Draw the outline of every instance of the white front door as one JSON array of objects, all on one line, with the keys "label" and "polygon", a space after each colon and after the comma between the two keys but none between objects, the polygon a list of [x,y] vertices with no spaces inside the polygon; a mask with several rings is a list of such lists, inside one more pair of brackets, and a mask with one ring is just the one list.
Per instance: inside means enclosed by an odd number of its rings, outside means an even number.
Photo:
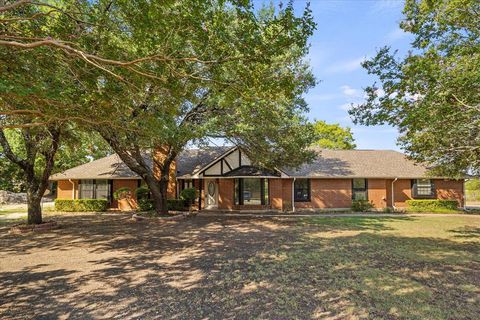
[{"label": "white front door", "polygon": [[212,180],[205,180],[205,190],[206,198],[205,196],[206,202],[206,209],[214,209],[218,208],[218,188],[217,184],[215,180],[211,179]]}]

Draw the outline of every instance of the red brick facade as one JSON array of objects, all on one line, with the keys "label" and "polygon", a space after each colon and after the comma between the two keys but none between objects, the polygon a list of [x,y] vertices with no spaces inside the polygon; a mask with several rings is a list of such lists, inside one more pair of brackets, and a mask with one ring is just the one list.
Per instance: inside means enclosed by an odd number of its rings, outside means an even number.
[{"label": "red brick facade", "polygon": [[[350,208],[352,204],[352,179],[310,179],[310,201],[306,202],[295,202],[295,208],[299,210],[304,209],[317,209]],[[269,180],[269,199],[270,203],[266,208],[277,210],[292,210],[292,185],[293,179],[286,179],[274,178]],[[371,201],[376,209],[381,209],[392,206],[392,185],[393,179],[368,179],[367,184],[368,200]],[[463,191],[464,180],[450,180],[434,179],[436,199],[454,199],[458,201],[461,208],[464,204]],[[262,206],[240,206],[234,205],[234,179],[218,179],[219,193],[219,202],[218,209],[223,210],[254,209],[262,209]],[[394,190],[393,196],[395,207],[402,208],[406,207],[406,200],[412,199],[412,179],[400,179],[393,182]]]},{"label": "red brick facade", "polygon": [[[218,185],[218,210],[250,210],[269,209],[287,211],[292,209],[292,185],[293,179],[287,179],[275,178],[269,179],[269,204],[264,206],[260,205],[250,205],[240,206],[234,204],[234,179],[221,179],[215,179]],[[310,179],[310,202],[295,202],[295,210],[307,209],[351,208],[352,203],[352,179]],[[406,200],[412,199],[412,179],[401,179],[394,181],[390,179],[368,179],[368,200],[374,204],[375,208],[380,209],[392,206],[392,182],[394,187],[394,206],[400,208],[406,207]],[[461,208],[464,204],[464,180],[451,180],[435,179],[434,181],[436,199],[454,199],[458,201]],[[72,199],[73,187],[75,187],[75,198],[79,198],[79,185],[78,180],[59,180],[57,188],[57,198],[62,199]],[[135,191],[139,184],[139,179],[118,179],[112,181],[112,193],[123,187],[128,187],[132,192],[132,197],[129,202],[132,208],[136,208]],[[193,186],[198,190],[201,204],[201,209],[205,208],[205,201],[204,180],[193,180]],[[169,198],[174,198],[174,192],[175,181],[169,189]],[[113,199],[112,208],[118,208],[118,202]]]}]

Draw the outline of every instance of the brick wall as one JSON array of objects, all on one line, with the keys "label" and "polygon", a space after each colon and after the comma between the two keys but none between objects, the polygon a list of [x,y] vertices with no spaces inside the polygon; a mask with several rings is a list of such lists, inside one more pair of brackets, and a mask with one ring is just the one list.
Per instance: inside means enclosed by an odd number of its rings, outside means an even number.
[{"label": "brick wall", "polygon": [[269,190],[270,204],[272,209],[281,210],[283,209],[283,180],[281,179],[269,179]]},{"label": "brick wall", "polygon": [[387,180],[383,179],[368,179],[367,183],[368,185],[368,200],[373,203],[374,207],[378,209],[387,207]]},{"label": "brick wall", "polygon": [[460,207],[464,207],[464,180],[442,180],[434,180],[435,187],[438,200],[439,199],[454,199],[458,201]]},{"label": "brick wall", "polygon": [[311,179],[311,202],[295,202],[295,207],[300,209],[303,208],[350,208],[352,203],[351,196],[352,198],[351,187],[351,179]]},{"label": "brick wall", "polygon": [[[59,180],[57,183],[57,198],[60,199],[72,199],[72,191],[74,186],[72,184],[69,180]],[[78,180],[72,180],[75,186],[75,198],[78,198],[78,191],[79,189]]]},{"label": "brick wall", "polygon": [[[177,197],[176,196],[176,173],[177,169],[176,165],[176,161],[173,161],[170,167],[169,176],[169,182],[167,190],[167,197],[172,199]],[[159,147],[154,150],[153,154],[153,158],[159,161],[161,161],[165,158],[165,154],[166,152],[164,148],[160,147]],[[154,163],[154,169],[153,167],[154,176],[158,179],[159,179],[161,172],[160,168],[157,166],[155,162]]]},{"label": "brick wall", "polygon": [[218,200],[218,208],[221,209],[225,210],[229,210],[233,209],[234,205],[234,179],[218,179],[218,193],[219,191]]},{"label": "brick wall", "polygon": [[[439,199],[454,199],[458,201],[461,208],[464,204],[464,180],[454,180],[434,179],[433,181],[435,186],[436,198]],[[406,201],[412,199],[412,190],[411,179],[398,179],[394,184],[394,197],[396,207],[403,208],[407,206]],[[391,184],[393,180],[387,180],[387,202],[390,207],[391,205]]]}]

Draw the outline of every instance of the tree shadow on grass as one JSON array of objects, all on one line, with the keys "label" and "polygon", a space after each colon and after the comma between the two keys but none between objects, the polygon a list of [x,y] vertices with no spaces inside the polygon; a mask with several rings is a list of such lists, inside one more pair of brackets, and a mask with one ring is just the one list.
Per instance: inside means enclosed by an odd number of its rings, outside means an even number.
[{"label": "tree shadow on grass", "polygon": [[[20,237],[2,236],[0,257],[22,261],[16,269],[15,262],[1,263],[0,285],[0,317],[67,318],[116,318],[183,319],[320,318],[336,319],[357,317],[374,318],[473,318],[480,310],[478,299],[479,267],[479,246],[429,238],[412,238],[380,234],[385,217],[335,224],[300,225],[294,219],[200,218],[164,225],[149,223],[132,223],[110,217],[86,216],[61,222],[65,228],[48,234]],[[310,235],[340,229],[338,236],[316,239]],[[32,259],[37,254],[41,264]]]}]

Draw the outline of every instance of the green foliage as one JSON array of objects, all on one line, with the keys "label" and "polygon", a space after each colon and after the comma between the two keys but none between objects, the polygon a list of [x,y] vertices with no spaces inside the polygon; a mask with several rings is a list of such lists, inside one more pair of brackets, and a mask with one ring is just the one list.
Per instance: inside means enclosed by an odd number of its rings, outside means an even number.
[{"label": "green foliage", "polygon": [[185,210],[185,201],[182,199],[169,199],[168,198],[167,203],[168,210],[177,211],[181,211]]},{"label": "green foliage", "polygon": [[[63,171],[87,162],[106,156],[112,152],[107,143],[95,132],[88,133],[66,126],[65,125],[62,142],[55,157],[55,162],[52,170],[52,174]],[[2,168],[2,173],[0,176],[0,190],[5,190],[15,192],[26,192],[26,184],[24,174],[21,168],[7,159],[4,155],[0,145],[0,168]],[[25,148],[25,140],[23,139],[22,130],[18,129],[5,129],[4,132],[12,151],[20,157],[25,157],[26,153]],[[40,176],[44,162],[41,155],[37,155],[35,162],[35,170]],[[42,145],[46,142],[41,140],[38,144],[43,149]]]},{"label": "green foliage", "polygon": [[62,212],[102,212],[106,211],[109,202],[105,199],[55,199],[55,210]]},{"label": "green foliage", "polygon": [[197,194],[196,189],[194,188],[186,188],[180,192],[180,199],[183,199],[187,205],[189,205],[193,204],[196,198]]},{"label": "green foliage", "polygon": [[143,199],[148,199],[150,191],[149,191],[148,187],[144,186],[141,186],[135,190],[136,199],[138,200]]},{"label": "green foliage", "polygon": [[467,180],[465,183],[465,189],[468,190],[474,191],[479,191],[480,189],[480,179],[470,179],[472,180]]},{"label": "green foliage", "polygon": [[[185,209],[185,204],[186,206],[185,200],[181,199],[168,199],[167,202],[167,207],[169,211],[184,211]],[[155,209],[154,203],[154,199],[142,199],[138,201],[139,210],[144,211],[149,211]]]},{"label": "green foliage", "polygon": [[127,187],[124,187],[117,189],[113,194],[114,199],[117,200],[124,199],[128,198],[131,194],[131,189]]},{"label": "green foliage", "polygon": [[356,147],[351,129],[349,127],[343,128],[338,124],[328,124],[324,121],[319,120],[314,123],[314,128],[317,135],[317,139],[314,145],[326,149],[355,149]]},{"label": "green foliage", "polygon": [[398,127],[401,134],[399,142],[411,158],[435,168],[435,174],[453,177],[460,177],[467,173],[480,173],[480,156],[478,128],[479,123],[480,83],[480,27],[479,20],[480,4],[478,0],[439,1],[421,0],[407,0],[404,9],[404,18],[400,25],[403,30],[413,35],[412,50],[404,57],[399,57],[387,47],[380,49],[375,57],[362,64],[368,73],[377,77],[380,84],[375,83],[364,90],[368,97],[366,102],[350,110],[350,114],[354,117],[356,123],[371,125],[388,124]]},{"label": "green foliage", "polygon": [[407,211],[420,212],[445,212],[454,211],[458,209],[458,202],[455,200],[406,200],[407,207]]},{"label": "green foliage", "polygon": [[352,211],[357,212],[365,212],[369,211],[374,208],[373,202],[369,202],[368,200],[353,200],[352,203]]},{"label": "green foliage", "polygon": [[137,201],[140,212],[141,211],[150,211],[154,209],[155,207],[152,199],[145,198],[141,198]]}]

